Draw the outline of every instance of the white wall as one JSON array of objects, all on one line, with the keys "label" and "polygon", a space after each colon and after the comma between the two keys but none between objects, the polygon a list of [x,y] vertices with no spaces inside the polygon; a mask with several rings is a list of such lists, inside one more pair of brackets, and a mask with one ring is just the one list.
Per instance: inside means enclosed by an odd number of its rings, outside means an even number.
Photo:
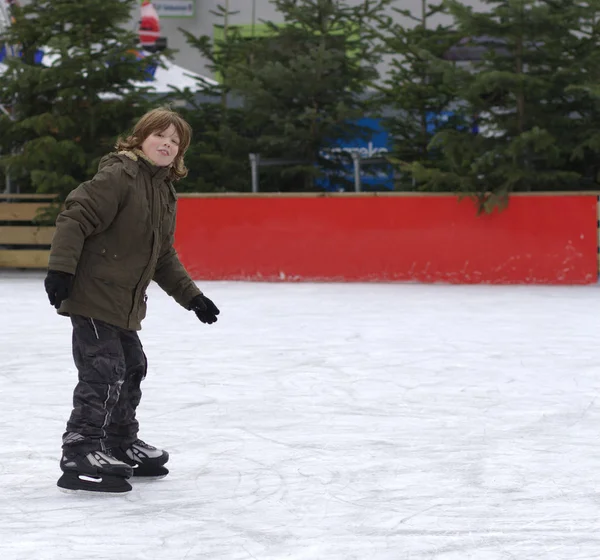
[{"label": "white wall", "polygon": [[[206,62],[197,50],[189,47],[183,35],[178,28],[182,28],[197,36],[204,35],[212,36],[214,25],[221,21],[213,13],[219,5],[224,6],[228,1],[230,11],[240,12],[230,18],[230,24],[251,24],[254,12],[256,23],[265,20],[280,21],[281,17],[276,11],[271,0],[164,0],[173,2],[184,3],[193,2],[195,6],[195,15],[191,18],[177,18],[161,17],[162,35],[167,37],[169,47],[179,51],[175,56],[175,63],[187,69],[204,74],[212,77],[206,66]],[[395,7],[411,10],[415,13],[420,14],[423,0],[395,0]],[[478,9],[483,9],[483,0],[462,0],[465,4],[470,5]],[[135,9],[130,24],[132,30],[136,29],[139,21],[139,10]],[[344,0],[350,4],[359,4],[363,0]],[[26,4],[29,0],[19,0]],[[399,17],[394,12],[390,11],[395,17]],[[429,4],[432,0],[426,0]]]},{"label": "white wall", "polygon": [[[209,34],[212,38],[213,26],[220,20],[211,13],[219,5],[224,6],[227,0],[194,0],[195,4],[195,16],[191,18],[169,18],[161,17],[162,34],[168,38],[169,47],[180,50],[174,59],[176,63],[190,70],[211,76],[210,72],[206,67],[206,62],[197,50],[189,47],[178,28],[183,28],[197,36]],[[229,0],[229,10],[240,12],[230,18],[230,24],[251,24],[254,10],[256,23],[260,23],[260,20],[280,21],[281,19],[270,0]],[[396,0],[395,4],[398,8],[409,9],[420,15],[422,7],[422,0]],[[477,9],[482,9],[483,4],[481,0],[463,0],[465,4],[470,5]],[[345,0],[351,4],[358,4],[362,0]]]},{"label": "white wall", "polygon": [[[171,18],[161,17],[161,32],[168,40],[169,47],[180,50],[175,59],[176,63],[190,70],[209,75],[211,74],[205,66],[206,62],[197,50],[189,47],[183,35],[178,28],[183,28],[196,36],[207,35],[212,37],[214,25],[223,21],[210,12],[216,10],[219,5],[224,6],[227,0],[195,0],[195,16],[191,18]],[[229,10],[239,12],[239,13],[230,17],[229,24],[252,24],[254,5],[255,22],[260,24],[260,20],[268,20],[277,21],[281,19],[269,0],[229,0]]]}]

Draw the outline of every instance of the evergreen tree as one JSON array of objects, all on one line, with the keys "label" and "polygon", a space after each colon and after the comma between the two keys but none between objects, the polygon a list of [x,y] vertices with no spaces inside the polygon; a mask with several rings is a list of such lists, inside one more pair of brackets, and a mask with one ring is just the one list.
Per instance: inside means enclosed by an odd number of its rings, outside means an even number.
[{"label": "evergreen tree", "polygon": [[193,192],[236,191],[249,191],[251,184],[249,154],[256,149],[253,136],[246,123],[246,112],[239,98],[235,99],[229,83],[229,71],[236,65],[247,63],[248,40],[241,35],[237,27],[229,25],[230,18],[237,13],[226,9],[219,5],[215,11],[211,11],[218,19],[223,30],[222,37],[197,36],[180,28],[190,46],[197,49],[208,62],[207,67],[220,81],[215,84],[200,80],[196,92],[178,92],[176,96],[186,100],[186,106],[180,110],[195,132],[186,159],[190,172],[185,181],[180,185],[179,190]]},{"label": "evergreen tree", "polygon": [[[324,154],[323,149],[344,138],[362,132],[351,122],[365,115],[369,104],[363,99],[367,88],[378,76],[375,66],[379,61],[380,52],[375,44],[376,36],[374,26],[391,0],[365,0],[360,6],[349,6],[341,0],[272,0],[284,23],[266,22],[269,32],[249,40],[237,35],[233,25],[217,50],[221,54],[218,61],[224,92],[241,101],[242,105],[219,131],[220,136],[245,140],[235,145],[258,153],[264,158],[272,158],[296,162],[293,166],[271,167],[271,172],[261,177],[261,190],[314,190],[314,178],[321,174],[320,168],[333,168],[341,165]],[[239,157],[246,164],[248,156],[247,152]],[[344,182],[342,177],[333,174],[333,180]]]},{"label": "evergreen tree", "polygon": [[565,93],[577,106],[573,114],[571,124],[575,147],[568,165],[582,175],[581,187],[597,189],[600,182],[600,162],[598,157],[600,150],[600,10],[600,0],[590,0],[578,5],[579,19],[577,30],[574,34],[577,38],[572,54],[572,71],[577,71],[578,80],[566,86]]},{"label": "evergreen tree", "polygon": [[[249,153],[258,153],[262,157],[295,164],[270,167],[261,177],[260,190],[315,190],[314,178],[323,175],[322,169],[340,169],[340,162],[324,152],[324,148],[344,139],[365,132],[351,122],[368,112],[369,103],[364,99],[366,90],[378,76],[375,66],[380,60],[381,49],[377,45],[375,27],[381,20],[384,8],[394,0],[365,0],[361,5],[352,7],[341,0],[272,0],[284,23],[265,22],[268,32],[250,38],[242,35],[236,26],[227,24],[229,13],[222,7],[215,13],[224,19],[222,38],[198,37],[186,33],[187,40],[209,60],[209,67],[220,80],[218,88],[202,88],[201,95],[213,94],[213,99],[207,104],[206,99],[195,107],[195,142],[191,149],[192,168],[201,169],[200,176],[190,182],[206,189],[250,189]],[[350,182],[338,172],[329,176],[331,182],[346,185]],[[213,179],[206,183],[207,176]]]},{"label": "evergreen tree", "polygon": [[473,134],[467,130],[442,131],[434,138],[432,145],[441,149],[445,157],[444,166],[431,170],[417,163],[414,167],[415,176],[430,188],[444,187],[477,194],[483,209],[505,201],[509,192],[520,191],[583,188],[586,177],[585,163],[576,160],[585,150],[584,144],[590,133],[590,118],[598,119],[597,109],[584,92],[578,92],[576,87],[588,81],[590,69],[597,75],[597,70],[590,67],[591,57],[583,55],[598,47],[596,32],[586,35],[581,33],[582,19],[589,21],[590,8],[596,10],[597,0],[581,5],[574,0],[551,1],[527,0],[484,0],[488,11],[478,13],[454,0],[446,0],[460,35],[471,37],[470,45],[484,51],[481,60],[475,62],[471,72],[463,74],[460,96],[467,102],[469,112],[478,117],[479,134]]},{"label": "evergreen tree", "polygon": [[271,170],[275,186],[282,190],[314,190],[320,188],[316,178],[323,178],[324,171],[333,188],[346,189],[352,184],[350,174],[338,172],[348,165],[348,155],[342,161],[323,150],[367,132],[353,123],[358,119],[368,115],[371,105],[369,100],[373,85],[379,77],[376,67],[380,61],[383,50],[378,41],[377,29],[384,17],[385,9],[392,3],[388,0],[367,0],[354,6],[340,0],[273,0],[274,5],[283,17],[283,24],[268,23],[273,35],[252,43],[251,52],[252,62],[245,67],[236,68],[231,77],[232,86],[243,96],[250,121],[258,134],[259,150],[262,156],[297,161],[297,165]]},{"label": "evergreen tree", "polygon": [[[11,175],[22,191],[57,193],[62,198],[82,181],[92,176],[102,155],[111,150],[118,135],[126,131],[147,108],[144,88],[138,85],[147,78],[148,65],[155,62],[153,56],[139,61],[136,55],[138,39],[136,34],[126,29],[132,10],[137,7],[137,0],[32,0],[26,4],[14,7],[14,22],[0,38],[6,44],[16,46],[20,55],[7,58],[8,71],[0,79],[0,102],[8,112],[0,117],[0,166],[10,169]],[[41,50],[45,55],[44,65],[38,59]]]},{"label": "evergreen tree", "polygon": [[418,163],[426,168],[444,166],[440,152],[431,148],[430,143],[434,135],[441,130],[469,127],[469,120],[462,115],[457,93],[462,74],[448,58],[450,48],[458,42],[457,34],[450,25],[432,24],[441,15],[447,15],[447,10],[443,4],[433,4],[422,0],[420,12],[415,12],[405,9],[393,9],[401,18],[390,19],[382,28],[382,38],[392,59],[381,88],[381,101],[386,113],[385,125],[393,137],[393,151],[390,158],[401,172],[397,187],[402,190],[410,190],[416,187],[411,171],[413,164]]},{"label": "evergreen tree", "polygon": [[251,173],[248,154],[254,151],[254,142],[248,134],[243,111],[240,107],[224,107],[219,101],[219,97],[209,97],[201,94],[201,99],[194,95],[183,95],[187,100],[186,106],[177,110],[189,122],[193,129],[193,139],[186,156],[186,164],[190,172],[185,180],[178,184],[178,192],[237,192],[250,191],[251,183]]}]

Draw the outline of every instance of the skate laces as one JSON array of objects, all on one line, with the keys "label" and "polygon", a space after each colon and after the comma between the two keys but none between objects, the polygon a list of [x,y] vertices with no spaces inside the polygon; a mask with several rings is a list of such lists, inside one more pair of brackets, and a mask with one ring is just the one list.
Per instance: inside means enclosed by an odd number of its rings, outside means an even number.
[{"label": "skate laces", "polygon": [[135,446],[139,447],[143,449],[153,450],[157,450],[157,448],[148,444],[144,441],[140,439],[136,439],[132,444],[132,447]]}]

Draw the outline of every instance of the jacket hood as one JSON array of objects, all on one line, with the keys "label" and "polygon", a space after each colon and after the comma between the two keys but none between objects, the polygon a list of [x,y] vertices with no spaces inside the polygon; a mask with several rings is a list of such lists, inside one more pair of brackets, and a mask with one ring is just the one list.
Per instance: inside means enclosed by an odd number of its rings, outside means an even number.
[{"label": "jacket hood", "polygon": [[102,157],[99,163],[98,170],[99,171],[109,166],[119,163],[123,164],[126,170],[131,171],[137,171],[138,166],[136,162],[138,158],[133,152],[124,151],[120,152],[112,152]]},{"label": "jacket hood", "polygon": [[168,181],[168,177],[170,168],[157,166],[139,150],[125,150],[117,152],[112,152],[104,156],[100,161],[98,169],[100,170],[104,168],[117,163],[121,163],[128,174],[134,177],[142,166],[147,168],[153,180],[163,180]]}]

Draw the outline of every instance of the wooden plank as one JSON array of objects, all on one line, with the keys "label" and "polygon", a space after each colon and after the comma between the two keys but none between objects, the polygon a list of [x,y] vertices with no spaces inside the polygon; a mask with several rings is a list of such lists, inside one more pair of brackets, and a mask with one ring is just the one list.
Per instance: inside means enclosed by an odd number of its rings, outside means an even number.
[{"label": "wooden plank", "polygon": [[8,199],[13,200],[29,200],[50,201],[55,200],[58,196],[51,194],[29,194],[7,193],[0,193],[0,200],[4,200]]},{"label": "wooden plank", "polygon": [[51,244],[56,227],[19,226],[0,226],[0,245],[47,245]]},{"label": "wooden plank", "polygon": [[43,203],[28,202],[26,203],[0,203],[0,221],[30,221],[36,218],[40,209],[50,207],[50,205]]},{"label": "wooden plank", "polygon": [[50,251],[46,250],[0,250],[0,268],[18,268],[41,269],[47,268]]}]

